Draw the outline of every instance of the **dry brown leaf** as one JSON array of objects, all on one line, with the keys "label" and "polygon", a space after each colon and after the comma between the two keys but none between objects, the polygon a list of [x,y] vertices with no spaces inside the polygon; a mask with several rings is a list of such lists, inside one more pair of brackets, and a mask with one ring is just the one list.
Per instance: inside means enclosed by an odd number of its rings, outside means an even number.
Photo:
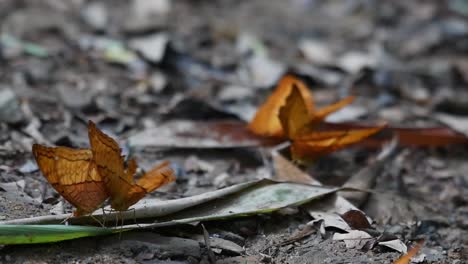
[{"label": "dry brown leaf", "polygon": [[410,263],[412,257],[414,257],[419,251],[421,247],[424,242],[424,240],[418,242],[412,249],[408,251],[408,253],[404,255],[394,262],[394,264],[406,264]]}]

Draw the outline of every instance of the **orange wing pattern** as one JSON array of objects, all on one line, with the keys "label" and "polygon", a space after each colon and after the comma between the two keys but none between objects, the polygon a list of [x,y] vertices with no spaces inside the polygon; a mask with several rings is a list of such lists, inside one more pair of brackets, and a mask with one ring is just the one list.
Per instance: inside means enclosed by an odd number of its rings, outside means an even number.
[{"label": "orange wing pattern", "polygon": [[291,153],[294,159],[300,159],[313,160],[317,158],[345,148],[366,138],[378,132],[386,126],[377,127],[368,129],[361,129],[341,131],[314,132],[308,135],[303,135],[292,143],[291,148]]},{"label": "orange wing pattern", "polygon": [[137,167],[137,162],[133,159],[129,161],[127,168],[124,167],[124,159],[121,155],[121,150],[115,140],[105,134],[96,127],[94,123],[90,121],[88,126],[89,138],[94,160],[96,164],[99,174],[103,177],[106,188],[109,193],[111,201],[111,207],[116,210],[121,211],[125,210],[132,205],[140,200],[146,194],[165,184],[175,180],[174,172],[170,167],[168,162],[163,163],[151,170],[135,183],[134,177]]},{"label": "orange wing pattern", "polygon": [[317,127],[324,119],[329,114],[340,109],[354,100],[354,97],[349,97],[315,112],[309,112],[306,103],[306,99],[303,98],[298,87],[293,85],[290,93],[286,99],[286,103],[280,108],[278,116],[284,131],[286,137],[292,141],[291,148],[291,153],[293,160],[300,161],[304,161],[313,160],[319,157],[344,148],[350,145],[360,141],[381,130],[384,126],[375,127],[367,129],[339,130],[335,131],[316,131]]},{"label": "orange wing pattern", "polygon": [[320,123],[330,114],[337,111],[338,110],[351,103],[354,101],[355,97],[351,96],[350,96],[343,99],[338,102],[331,105],[329,105],[309,114],[311,118],[311,122],[310,125],[315,126],[316,126]]},{"label": "orange wing pattern", "polygon": [[312,128],[309,124],[311,120],[309,110],[307,109],[306,102],[303,98],[297,86],[293,85],[292,89],[289,95],[286,99],[286,103],[279,109],[279,113],[278,117],[282,126],[285,136],[289,139],[293,139],[297,136],[311,131]]},{"label": "orange wing pattern", "polygon": [[77,150],[64,147],[46,147],[38,144],[34,144],[32,150],[35,158],[40,169],[44,176],[54,188],[58,192],[71,204],[77,208],[75,216],[85,215],[91,213],[95,210],[107,199],[108,195],[105,189],[103,180],[98,173],[95,164],[92,159],[92,152],[88,149],[79,149]]},{"label": "orange wing pattern", "polygon": [[165,161],[144,174],[128,192],[128,199],[124,201],[123,208],[127,208],[134,204],[144,197],[147,194],[168,183],[175,181],[175,177],[174,172],[171,167],[169,162]]},{"label": "orange wing pattern", "polygon": [[291,92],[293,86],[297,87],[304,101],[306,109],[310,114],[314,109],[312,94],[304,83],[293,76],[287,75],[281,79],[275,90],[263,105],[259,109],[253,119],[249,124],[248,128],[254,133],[258,135],[272,137],[284,137],[283,129],[280,121],[278,115],[281,106],[285,104],[286,99]]}]

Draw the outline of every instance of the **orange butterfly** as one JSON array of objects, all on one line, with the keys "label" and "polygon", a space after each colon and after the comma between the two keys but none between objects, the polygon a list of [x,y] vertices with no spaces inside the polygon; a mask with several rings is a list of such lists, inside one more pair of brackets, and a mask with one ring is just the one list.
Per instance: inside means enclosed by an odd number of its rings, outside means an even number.
[{"label": "orange butterfly", "polygon": [[300,161],[314,160],[319,157],[346,147],[352,144],[360,141],[380,131],[384,126],[365,129],[358,129],[327,131],[319,131],[318,128],[327,115],[338,110],[353,101],[355,97],[348,97],[334,104],[325,107],[319,110],[315,110],[312,100],[312,95],[305,85],[305,84],[291,76],[287,76],[282,79],[274,92],[260,108],[253,120],[249,125],[250,130],[257,134],[267,136],[282,136],[292,141],[291,148],[291,153],[293,160]]},{"label": "orange butterfly", "polygon": [[125,170],[124,161],[117,143],[97,128],[94,123],[90,121],[88,127],[91,149],[74,149],[63,147],[52,148],[36,144],[33,145],[33,154],[43,175],[61,195],[77,209],[74,215],[79,216],[91,213],[101,206],[106,199],[110,197],[111,207],[116,210],[123,211],[141,199],[146,194],[165,184],[175,180],[174,172],[170,167],[169,162],[164,162],[147,172],[135,184],[133,177],[137,168],[136,160],[132,159]]},{"label": "orange butterfly", "polygon": [[46,147],[38,144],[34,144],[32,150],[35,158],[42,173],[53,187],[59,193],[71,204],[77,208],[73,215],[79,216],[91,213],[101,206],[108,197],[108,194],[105,188],[103,180],[97,171],[96,166],[92,158],[92,152],[88,149],[73,149],[65,147]]},{"label": "orange butterfly", "polygon": [[344,148],[350,145],[360,141],[380,131],[384,126],[366,129],[361,129],[329,131],[316,131],[317,127],[329,113],[337,110],[352,101],[352,96],[335,104],[328,106],[321,110],[314,113],[308,112],[303,98],[298,89],[294,86],[286,101],[286,104],[280,108],[279,116],[285,135],[292,141],[291,148],[291,153],[293,160],[313,160],[319,157]]},{"label": "orange butterfly", "polygon": [[308,112],[312,112],[314,108],[314,104],[312,99],[312,95],[304,83],[290,75],[287,75],[281,79],[274,92],[269,96],[267,100],[259,109],[256,113],[252,121],[249,123],[248,128],[254,133],[261,136],[284,138],[284,134],[282,126],[278,117],[280,107],[285,104],[286,100],[291,91],[294,84],[299,90],[304,100]]},{"label": "orange butterfly", "polygon": [[128,162],[128,166],[124,168],[124,158],[121,154],[121,150],[116,141],[99,130],[92,121],[89,121],[88,129],[91,148],[93,155],[93,159],[97,166],[97,170],[104,180],[105,186],[110,196],[111,207],[118,211],[122,211],[126,210],[132,205],[136,203],[148,193],[162,186],[175,180],[174,172],[167,161],[160,164],[142,176],[138,181],[134,182],[134,177],[137,167],[136,161],[132,159]]}]

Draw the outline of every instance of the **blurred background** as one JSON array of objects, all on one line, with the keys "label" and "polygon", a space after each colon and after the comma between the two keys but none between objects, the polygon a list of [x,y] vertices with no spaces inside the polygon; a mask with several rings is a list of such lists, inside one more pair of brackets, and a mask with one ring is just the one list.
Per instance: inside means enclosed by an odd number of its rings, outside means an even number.
[{"label": "blurred background", "polygon": [[[249,121],[282,76],[288,73],[296,75],[311,87],[317,106],[326,105],[350,95],[357,95],[355,103],[330,116],[327,121],[358,121],[374,123],[384,121],[396,126],[429,127],[443,123],[465,134],[468,130],[468,0],[328,0],[255,0],[110,0],[96,1],[74,0],[0,0],[0,182],[22,182],[22,198],[0,191],[0,220],[48,214],[53,210],[64,211],[63,205],[57,206],[59,197],[41,176],[30,152],[33,143],[74,147],[88,147],[87,122],[90,118],[108,134],[118,138],[125,155],[132,149],[153,144],[154,137],[140,136],[139,132],[158,129],[163,122],[176,119]],[[379,203],[374,207],[388,211],[369,213],[380,223],[393,221],[395,233],[431,233],[433,241],[428,244],[434,254],[433,263],[466,256],[468,204],[467,151],[463,147],[402,150],[389,164],[388,175],[380,178],[376,188],[416,197],[427,206],[443,212],[444,220],[433,218],[413,230],[396,224],[402,219],[412,221],[411,209],[396,211],[397,202],[388,199],[386,206]],[[176,184],[162,190],[168,199],[202,193],[265,176],[268,167],[258,152],[238,150],[230,152],[173,152],[163,157],[179,163],[181,173]],[[371,162],[374,152],[361,150],[360,155],[332,156],[328,162],[316,164],[314,176],[345,179]],[[270,221],[260,217],[260,224],[272,223],[274,228],[283,223],[282,231],[293,230],[310,219],[300,214]],[[263,240],[255,240],[258,222],[248,220],[239,224],[257,247],[253,252],[263,252]],[[136,151],[145,169],[162,157],[161,153]],[[335,244],[321,244],[318,254],[341,248]],[[322,239],[318,235],[306,243],[318,244]],[[288,259],[291,252],[286,250],[280,254],[282,260]],[[54,251],[47,251],[45,259],[55,258]],[[65,252],[73,251],[74,246],[61,245]],[[347,256],[366,255],[356,249]],[[162,138],[173,133],[166,127]],[[18,257],[23,255],[21,248],[15,251]],[[378,256],[385,260],[387,252]],[[74,252],[75,260],[82,256]],[[133,141],[121,141],[133,137]]]},{"label": "blurred background", "polygon": [[[404,123],[417,117],[428,116],[435,110],[461,115],[468,114],[466,80],[468,65],[464,57],[468,49],[468,2],[461,0],[435,1],[375,1],[367,0],[321,1],[308,0],[274,1],[171,1],[167,0],[97,1],[67,0],[27,1],[2,0],[0,4],[1,37],[0,42],[0,117],[2,132],[9,132],[4,123],[12,124],[24,130],[37,141],[81,145],[68,138],[67,130],[81,134],[86,126],[72,126],[92,118],[118,134],[133,128],[152,127],[164,118],[181,118],[204,119],[229,117],[249,120],[279,78],[287,72],[298,75],[312,87],[319,105],[329,103],[349,94],[359,95],[358,103],[336,116],[331,116],[331,120],[368,119]],[[10,137],[12,133],[2,133],[3,137]]]}]

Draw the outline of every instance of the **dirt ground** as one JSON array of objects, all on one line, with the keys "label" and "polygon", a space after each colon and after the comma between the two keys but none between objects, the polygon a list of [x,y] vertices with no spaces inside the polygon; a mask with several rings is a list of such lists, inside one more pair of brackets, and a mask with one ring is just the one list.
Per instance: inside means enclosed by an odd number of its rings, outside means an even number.
[{"label": "dirt ground", "polygon": [[[2,0],[0,6],[0,184],[0,221],[65,212],[73,209],[53,190],[38,170],[31,153],[32,143],[74,147],[88,147],[86,123],[90,118],[108,133],[120,139],[124,152],[136,156],[144,170],[164,159],[174,161],[180,172],[176,182],[149,196],[171,199],[194,195],[259,178],[267,168],[264,155],[258,148],[204,149],[163,149],[141,143],[134,145],[128,139],[146,129],[156,127],[165,121],[179,119],[202,120],[250,120],[257,107],[270,93],[276,81],[286,72],[297,75],[311,87],[318,105],[326,105],[348,95],[356,95],[359,99],[347,111],[333,116],[338,121],[357,120],[374,123],[384,120],[392,125],[422,127],[446,124],[447,116],[456,118],[456,130],[468,134],[468,2],[463,0],[433,1],[373,1],[369,0],[325,1],[304,0],[212,1],[168,1]],[[374,190],[383,195],[373,195],[360,208],[376,222],[372,225],[380,232],[397,237],[409,245],[418,239],[425,238],[418,263],[468,263],[468,149],[466,145],[424,148],[398,148],[396,155],[378,173]],[[402,254],[384,247],[362,248],[347,248],[344,242],[331,239],[336,229],[322,234],[317,230],[290,243],[284,243],[297,232],[306,229],[312,218],[299,207],[292,211],[205,223],[209,234],[234,243],[243,249],[214,251],[218,263],[391,263]],[[0,246],[0,263],[210,263],[209,251],[199,240],[202,230],[199,225],[182,225],[97,238],[88,238],[43,245]],[[325,184],[340,185],[362,168],[370,165],[378,150],[354,147],[321,159],[308,172]]]}]

